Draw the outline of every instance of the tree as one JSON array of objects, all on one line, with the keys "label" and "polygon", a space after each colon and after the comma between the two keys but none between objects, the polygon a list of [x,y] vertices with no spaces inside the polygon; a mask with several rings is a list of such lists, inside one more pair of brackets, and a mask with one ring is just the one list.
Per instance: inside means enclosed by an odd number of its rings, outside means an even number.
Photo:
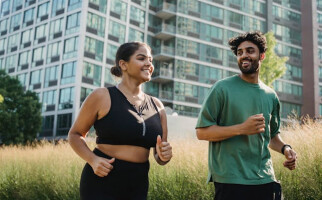
[{"label": "tree", "polygon": [[2,70],[0,70],[0,93],[3,97],[3,101],[0,105],[0,140],[5,144],[25,144],[29,141],[33,141],[36,137],[39,130],[40,130],[42,118],[41,115],[41,103],[39,103],[38,98],[35,92],[30,91],[24,92],[23,88],[20,83],[17,79],[8,75]]},{"label": "tree", "polygon": [[272,31],[270,31],[265,34],[267,41],[267,50],[265,54],[265,58],[262,63],[261,65],[260,72],[260,79],[267,85],[271,87],[273,82],[284,74],[286,70],[286,68],[285,64],[288,59],[288,57],[279,57],[275,52],[276,40]]}]

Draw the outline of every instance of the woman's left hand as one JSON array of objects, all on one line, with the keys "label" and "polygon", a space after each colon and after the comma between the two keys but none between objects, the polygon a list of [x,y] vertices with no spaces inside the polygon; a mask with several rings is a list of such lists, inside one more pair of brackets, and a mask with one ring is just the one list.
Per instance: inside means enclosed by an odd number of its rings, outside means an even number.
[{"label": "woman's left hand", "polygon": [[160,160],[164,162],[168,162],[172,157],[172,148],[170,144],[170,143],[163,141],[162,142],[161,138],[159,134],[157,138],[156,149],[157,153]]}]

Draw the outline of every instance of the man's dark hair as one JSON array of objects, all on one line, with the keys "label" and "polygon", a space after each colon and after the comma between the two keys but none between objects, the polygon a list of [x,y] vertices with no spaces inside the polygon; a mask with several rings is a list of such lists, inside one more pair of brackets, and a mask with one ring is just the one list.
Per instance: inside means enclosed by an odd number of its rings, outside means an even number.
[{"label": "man's dark hair", "polygon": [[244,33],[232,38],[230,38],[228,43],[230,47],[230,48],[236,56],[237,54],[237,49],[240,44],[245,41],[249,41],[253,43],[259,48],[259,52],[262,53],[264,53],[265,52],[267,48],[266,36],[259,31],[255,31],[253,32],[248,32]]}]

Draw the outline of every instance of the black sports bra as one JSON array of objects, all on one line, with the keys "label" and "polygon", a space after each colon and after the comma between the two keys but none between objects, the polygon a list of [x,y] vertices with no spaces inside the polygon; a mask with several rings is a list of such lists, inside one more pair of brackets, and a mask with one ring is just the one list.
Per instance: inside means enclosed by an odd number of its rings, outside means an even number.
[{"label": "black sports bra", "polygon": [[151,96],[145,94],[145,99],[142,105],[139,110],[136,110],[134,106],[131,104],[120,90],[114,86],[108,88],[110,94],[111,102],[111,106],[110,110],[107,115],[100,119],[95,121],[94,126],[97,136],[96,143],[99,144],[128,145],[140,146],[148,149],[151,147],[155,147],[156,143],[156,139],[159,134],[162,138],[162,129],[160,116],[157,108]]}]

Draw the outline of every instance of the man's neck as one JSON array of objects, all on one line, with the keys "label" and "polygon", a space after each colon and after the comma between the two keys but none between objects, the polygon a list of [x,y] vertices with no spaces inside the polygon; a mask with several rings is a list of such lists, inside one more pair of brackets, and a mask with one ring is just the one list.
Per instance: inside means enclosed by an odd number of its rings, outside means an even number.
[{"label": "man's neck", "polygon": [[259,72],[255,72],[257,73],[250,74],[246,74],[242,73],[238,76],[240,76],[240,78],[249,83],[258,84],[259,82]]}]

